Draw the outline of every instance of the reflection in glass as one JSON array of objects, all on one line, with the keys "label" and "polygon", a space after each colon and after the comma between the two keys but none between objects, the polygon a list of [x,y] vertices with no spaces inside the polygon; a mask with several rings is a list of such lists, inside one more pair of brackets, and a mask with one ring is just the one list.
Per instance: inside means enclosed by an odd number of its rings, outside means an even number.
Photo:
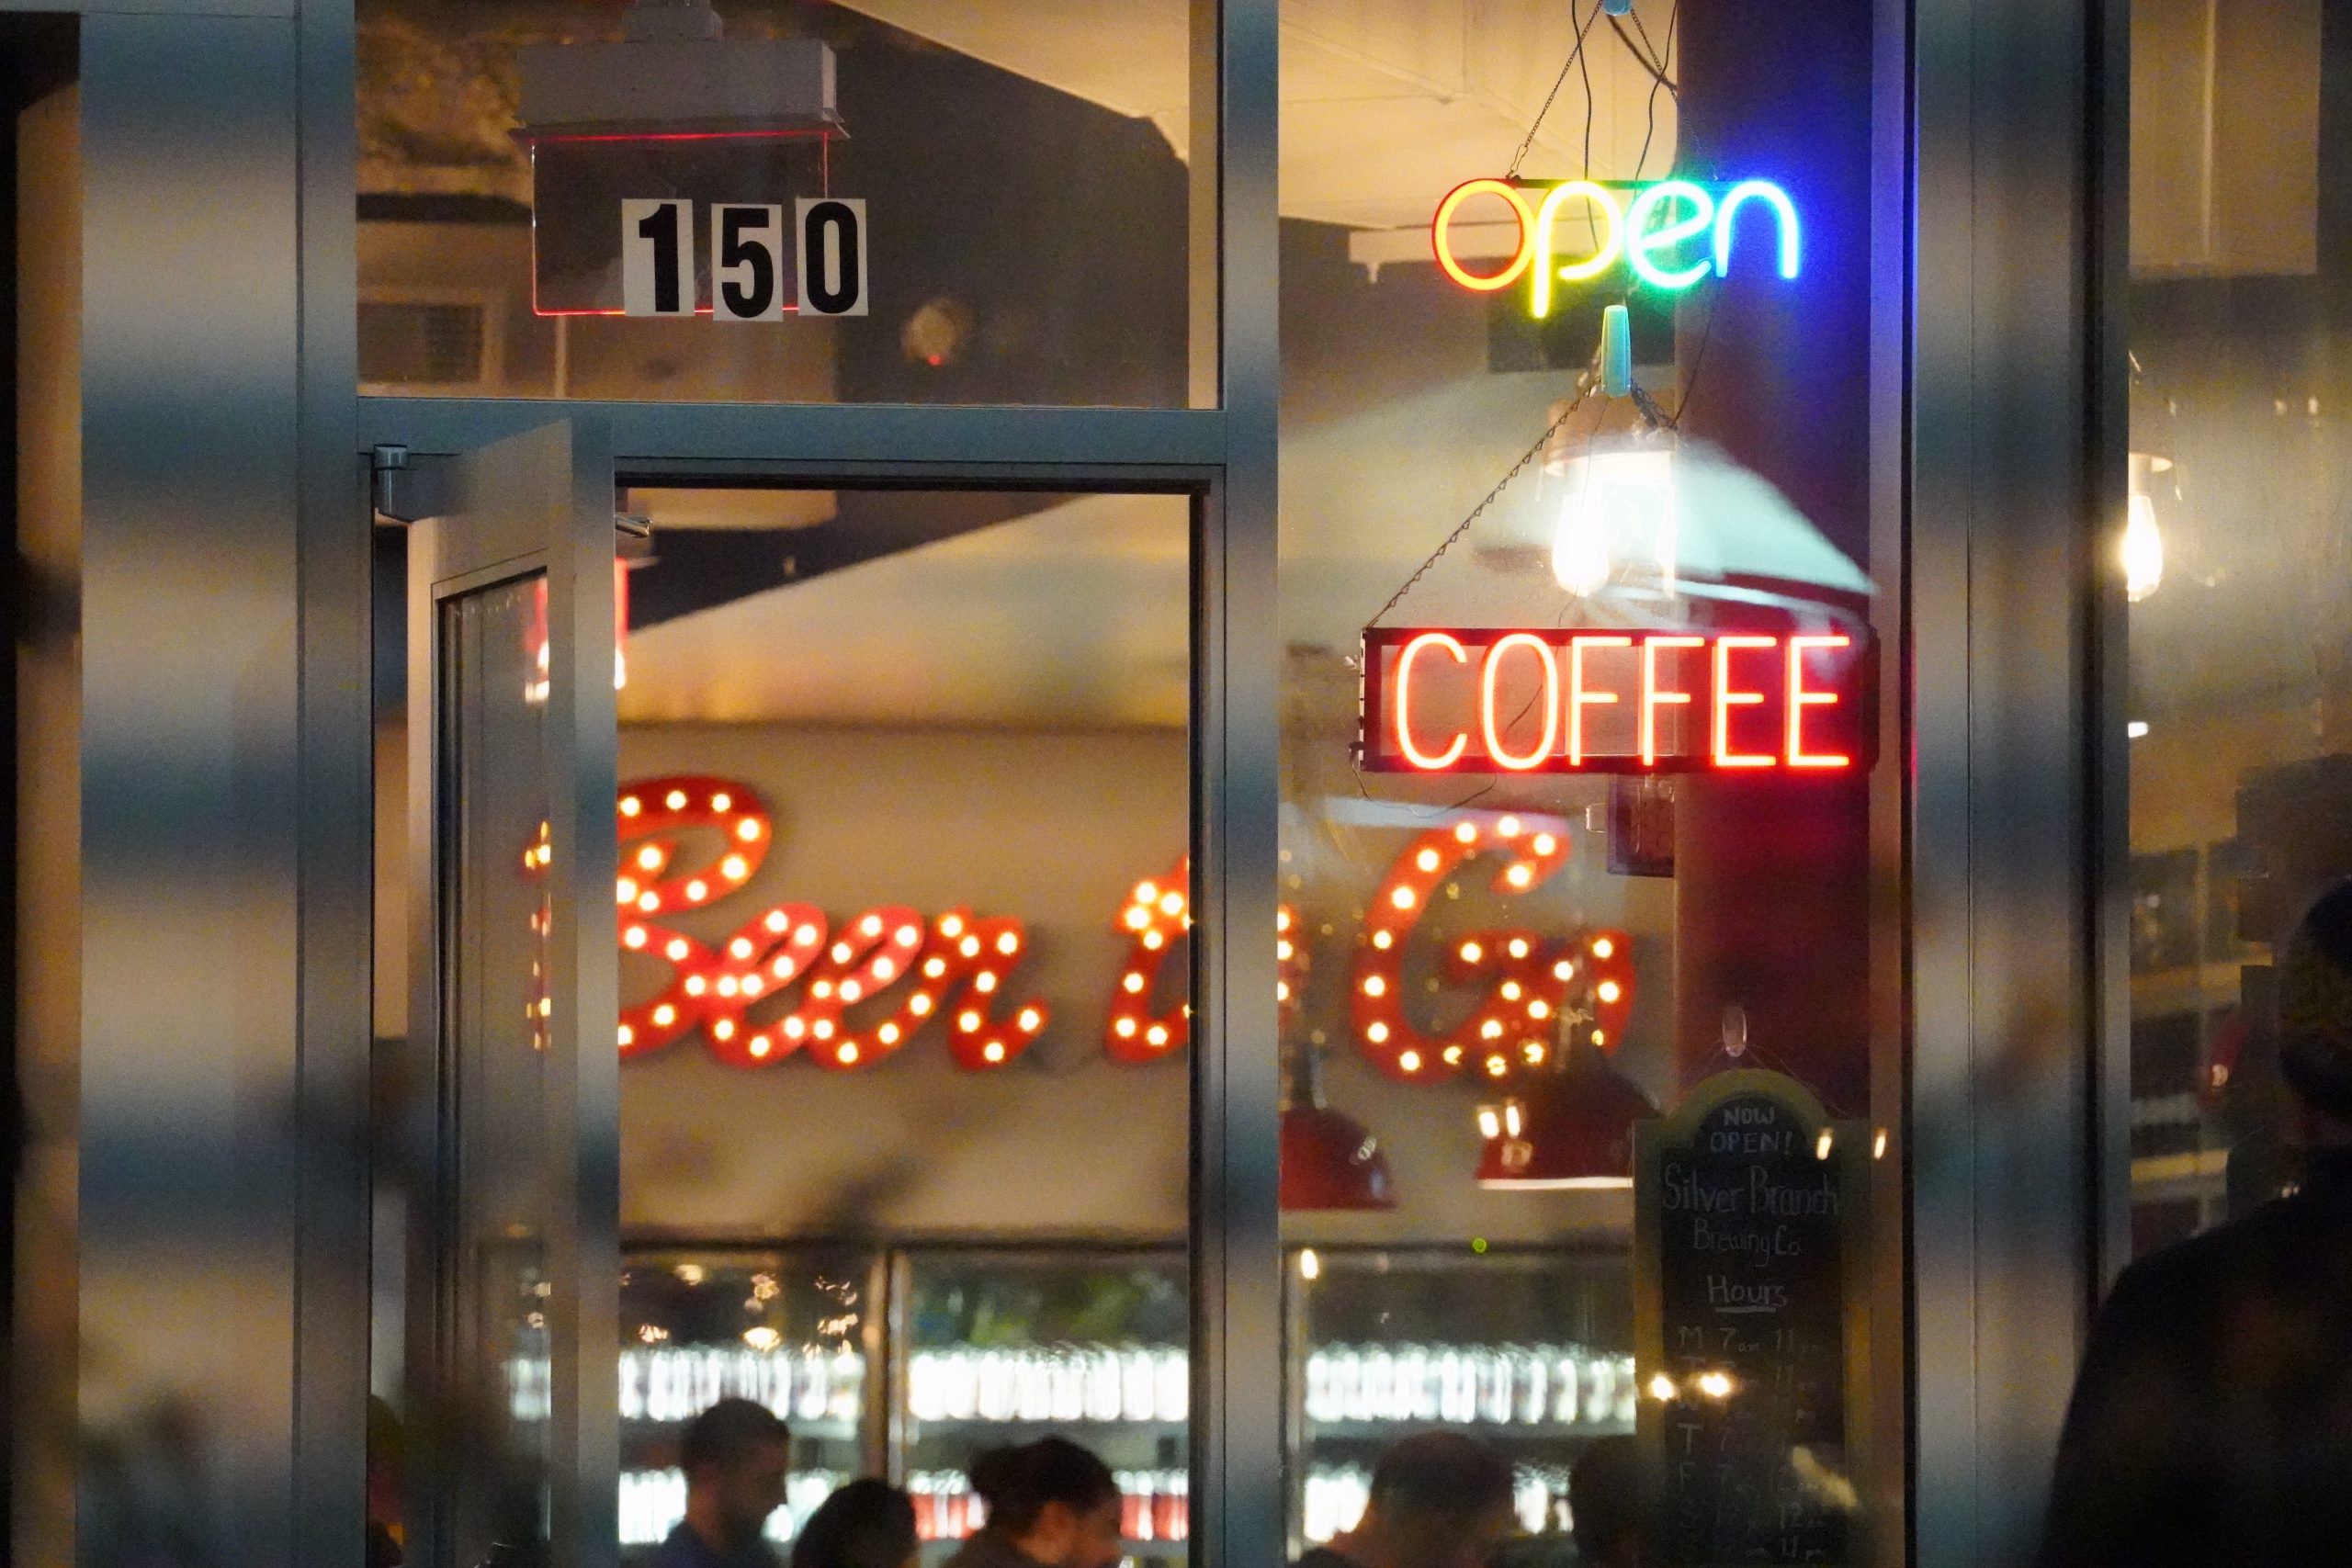
[{"label": "reflection in glass", "polygon": [[544,578],[532,575],[446,602],[439,619],[447,729],[438,755],[456,818],[444,852],[445,1058],[453,1087],[443,1113],[452,1155],[449,1322],[454,1330],[447,1395],[463,1461],[452,1477],[449,1545],[457,1561],[480,1562],[494,1542],[521,1547],[544,1540],[550,1393],[547,1256],[550,1210],[547,1063],[548,998],[548,775],[540,649],[545,636]]},{"label": "reflection in glass", "polygon": [[[2275,966],[2280,944],[2305,906],[2334,879],[2352,873],[2352,848],[2340,825],[2352,818],[2352,527],[2347,525],[2340,247],[2325,239],[2346,167],[2322,102],[2343,86],[2317,9],[2294,9],[2267,27],[2206,26],[2191,9],[2143,2],[2132,6],[2127,510],[2115,549],[2127,596],[2128,691],[2106,720],[2127,737],[2131,863],[2131,1186],[2133,1250],[2141,1252],[2254,1210],[2298,1176],[2278,1056]],[[2197,127],[2226,127],[2208,145]]]},{"label": "reflection in glass", "polygon": [[1119,1485],[1125,1550],[1141,1564],[1183,1562],[1190,1537],[1191,809],[1192,502],[1174,495],[637,488],[624,505],[652,519],[651,558],[630,572],[628,684],[619,692],[623,1228],[630,1244],[623,1378],[625,1539],[650,1540],[681,1504],[671,1450],[679,1418],[737,1389],[784,1415],[794,1435],[789,1495],[768,1534],[783,1540],[840,1477],[881,1473],[912,1494],[926,1562],[937,1564],[982,1524],[969,1472],[983,1451],[1058,1432],[1093,1450]]},{"label": "reflection in glass", "polygon": [[772,1541],[787,1542],[831,1489],[862,1472],[875,1376],[866,1348],[876,1340],[873,1258],[842,1248],[783,1253],[738,1251],[643,1252],[629,1257],[622,1279],[619,1415],[623,1429],[618,1529],[625,1553],[658,1546],[684,1515],[685,1483],[675,1450],[684,1422],[719,1397],[742,1397],[763,1405],[790,1425],[794,1450],[785,1505],[769,1520],[766,1533]]},{"label": "reflection in glass", "polygon": [[[1196,139],[1190,123],[1192,6],[1185,0],[1122,0],[1117,6],[935,5],[918,0],[721,0],[717,7],[545,0],[361,0],[358,9],[360,379],[369,393],[775,401],[1183,406],[1189,395],[1191,162]],[[720,202],[781,207],[825,196],[865,200],[869,314],[817,320],[791,309],[776,320],[723,323],[708,315],[712,206]],[[693,204],[686,265],[703,315],[623,319],[620,201],[677,198]],[[787,41],[831,50],[831,101],[786,92],[775,50]],[[709,106],[748,78],[795,112],[711,121]],[[686,95],[668,119],[644,106],[695,70],[708,73],[711,91]],[[660,59],[613,59],[608,51],[641,46]],[[553,118],[518,139],[526,112]]]},{"label": "reflection in glass", "polygon": [[[1900,1488],[1900,1358],[1864,1367],[1876,1301],[1843,1263],[1869,1230],[1899,1259],[1901,1181],[1872,1181],[1867,1132],[1845,1212],[1766,1292],[1713,1295],[1701,1231],[1730,1250],[1770,1240],[1771,1215],[1730,1205],[1679,1229],[1683,1273],[1633,1257],[1665,1196],[1636,1190],[1635,1134],[1726,1071],[1761,1069],[1798,1080],[1838,1124],[1879,1125],[1902,1091],[1886,923],[1902,917],[1899,892],[1873,887],[1873,826],[1899,819],[1903,747],[1871,690],[1899,638],[1900,526],[1872,513],[1871,417],[1902,395],[1874,374],[1871,278],[1871,181],[1872,31],[1860,12],[1809,7],[1476,6],[1442,32],[1398,25],[1399,10],[1285,0],[1282,413],[1283,788],[1279,887],[1296,966],[1282,1026],[1294,1095],[1350,1119],[1382,1161],[1388,1204],[1339,1206],[1320,1181],[1283,1214],[1295,1306],[1288,1484],[1293,1550],[1355,1528],[1378,1453],[1409,1432],[1464,1427],[1517,1469],[1524,1562],[1566,1559],[1572,1472],[1591,1455],[1623,1492],[1625,1438],[1658,1470],[1668,1423],[1702,1404],[1742,1436],[1720,1465],[1666,1477],[1686,1544],[1706,1530],[1710,1560],[1852,1560],[1901,1521],[1863,1517],[1862,1497]],[[1449,193],[1510,175],[1531,188],[1650,184],[1651,195],[1559,202],[1548,261],[1493,184],[1454,204],[1437,254],[1429,236]],[[1718,1362],[1656,1330],[1668,1308],[1739,1333]],[[1737,256],[1718,273],[1704,213],[1738,210]],[[1343,1331],[1318,1319],[1342,1280],[1358,1315]],[[1810,1177],[1817,1129],[1777,1154]],[[1773,267],[1764,236],[1775,218],[1791,246]]]}]

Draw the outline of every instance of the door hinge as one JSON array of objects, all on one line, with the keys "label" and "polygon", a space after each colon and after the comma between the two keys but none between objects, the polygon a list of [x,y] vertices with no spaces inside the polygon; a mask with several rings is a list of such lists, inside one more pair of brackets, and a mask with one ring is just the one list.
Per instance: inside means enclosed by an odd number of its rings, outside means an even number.
[{"label": "door hinge", "polygon": [[445,460],[419,461],[404,445],[379,445],[371,451],[371,502],[376,513],[401,523],[412,523],[451,512],[455,497],[451,491],[454,468]]}]

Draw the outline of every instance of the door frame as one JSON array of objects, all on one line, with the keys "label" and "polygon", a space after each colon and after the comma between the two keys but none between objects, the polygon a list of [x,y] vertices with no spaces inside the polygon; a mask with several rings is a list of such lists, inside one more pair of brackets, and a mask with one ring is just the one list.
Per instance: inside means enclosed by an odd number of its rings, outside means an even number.
[{"label": "door frame", "polygon": [[[938,488],[1187,495],[1192,507],[1192,849],[1195,894],[1192,1065],[1193,1537],[1204,1562],[1253,1562],[1279,1551],[1285,1515],[1281,1471],[1263,1460],[1281,1451],[1279,1111],[1274,953],[1279,651],[1272,508],[1238,516],[1233,464],[1202,458],[1223,434],[1224,414],[1192,411],[1106,417],[1093,410],[722,409],[709,421],[690,406],[363,399],[362,429],[374,446],[404,447],[410,464],[480,446],[568,413],[610,420],[616,486],[693,482],[746,488]],[[582,1240],[582,1255],[617,1254],[617,1213],[612,1235]],[[812,450],[815,426],[837,456],[778,457],[762,452]],[[1078,461],[1058,455],[1090,447],[1112,455]],[[1270,472],[1248,489],[1271,499]],[[912,450],[940,455],[916,458],[875,456]],[[656,439],[688,451],[649,450]]]},{"label": "door frame", "polygon": [[[1181,491],[1193,496],[1193,699],[1194,974],[1192,1271],[1193,1309],[1191,1542],[1198,1563],[1254,1564],[1279,1554],[1286,1518],[1282,1452],[1278,1066],[1275,1050],[1280,644],[1276,525],[1279,376],[1278,0],[1191,0],[1193,167],[1190,246],[1193,409],[1148,409],[708,404],[359,397],[355,425],[323,419],[312,444],[312,500],[346,496],[380,447],[450,457],[552,420],[591,415],[608,426],[617,478],[718,479]],[[313,1502],[304,1535],[322,1543],[357,1537],[358,1488],[334,1489],[364,1468],[356,1402],[365,1374],[317,1396],[296,1463]],[[304,103],[305,138],[316,133],[332,153],[305,166],[305,188],[323,210],[348,212],[356,154],[349,141],[351,13],[340,6],[307,42],[337,65]],[[332,347],[305,379],[313,402],[347,408],[356,361],[351,233],[340,221],[305,261],[334,275],[310,318]],[[368,592],[345,550],[331,557],[341,575],[305,591],[307,634],[365,703]],[[330,1231],[354,1236],[342,1265],[365,1279],[365,1182]],[[333,1373],[356,1348],[320,1324],[321,1371]],[[345,925],[315,955],[322,973],[366,938]],[[366,1040],[366,1002],[342,996],[345,1029]],[[352,714],[311,717],[327,739],[349,735]],[[341,887],[353,867],[321,867]]]}]

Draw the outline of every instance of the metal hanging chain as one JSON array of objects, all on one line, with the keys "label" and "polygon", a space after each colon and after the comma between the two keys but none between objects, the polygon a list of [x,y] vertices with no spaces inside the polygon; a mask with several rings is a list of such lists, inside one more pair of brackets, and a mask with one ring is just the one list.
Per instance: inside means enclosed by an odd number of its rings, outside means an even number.
[{"label": "metal hanging chain", "polygon": [[[1645,29],[1641,31],[1642,46],[1637,46],[1633,35],[1629,34],[1617,17],[1610,17],[1610,25],[1628,52],[1653,80],[1657,85],[1663,87],[1679,99],[1679,85],[1668,73],[1664,62],[1657,56]],[[1634,17],[1636,28],[1642,28],[1638,15]]]},{"label": "metal hanging chain", "polygon": [[[1600,0],[1594,0],[1594,10],[1577,28],[1574,44],[1555,80],[1511,159],[1504,179],[1508,182],[1517,178],[1521,166],[1570,71],[1576,67],[1583,53],[1587,33],[1600,15]],[[1575,18],[1575,0],[1570,0],[1571,18]]]},{"label": "metal hanging chain", "polygon": [[1637,382],[1629,384],[1628,397],[1650,430],[1677,428],[1678,422],[1675,417],[1668,415],[1647,390]]},{"label": "metal hanging chain", "polygon": [[1425,558],[1366,625],[1374,627],[1416,586],[1420,580],[1497,500],[1523,469],[1544,451],[1562,426],[1578,411],[1589,394],[1593,383],[1589,375],[1580,378],[1575,397],[1465,516]]}]

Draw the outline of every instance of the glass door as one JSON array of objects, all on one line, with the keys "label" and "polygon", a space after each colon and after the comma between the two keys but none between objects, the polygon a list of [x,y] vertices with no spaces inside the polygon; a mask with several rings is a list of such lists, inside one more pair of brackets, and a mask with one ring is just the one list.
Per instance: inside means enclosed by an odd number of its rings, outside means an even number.
[{"label": "glass door", "polygon": [[410,538],[409,646],[413,1066],[405,1102],[413,1224],[410,1226],[408,1560],[434,1565],[609,1562],[615,1542],[616,1193],[616,971],[610,897],[615,868],[615,524],[609,439],[596,424],[576,420],[548,425],[471,453],[452,466]]}]

